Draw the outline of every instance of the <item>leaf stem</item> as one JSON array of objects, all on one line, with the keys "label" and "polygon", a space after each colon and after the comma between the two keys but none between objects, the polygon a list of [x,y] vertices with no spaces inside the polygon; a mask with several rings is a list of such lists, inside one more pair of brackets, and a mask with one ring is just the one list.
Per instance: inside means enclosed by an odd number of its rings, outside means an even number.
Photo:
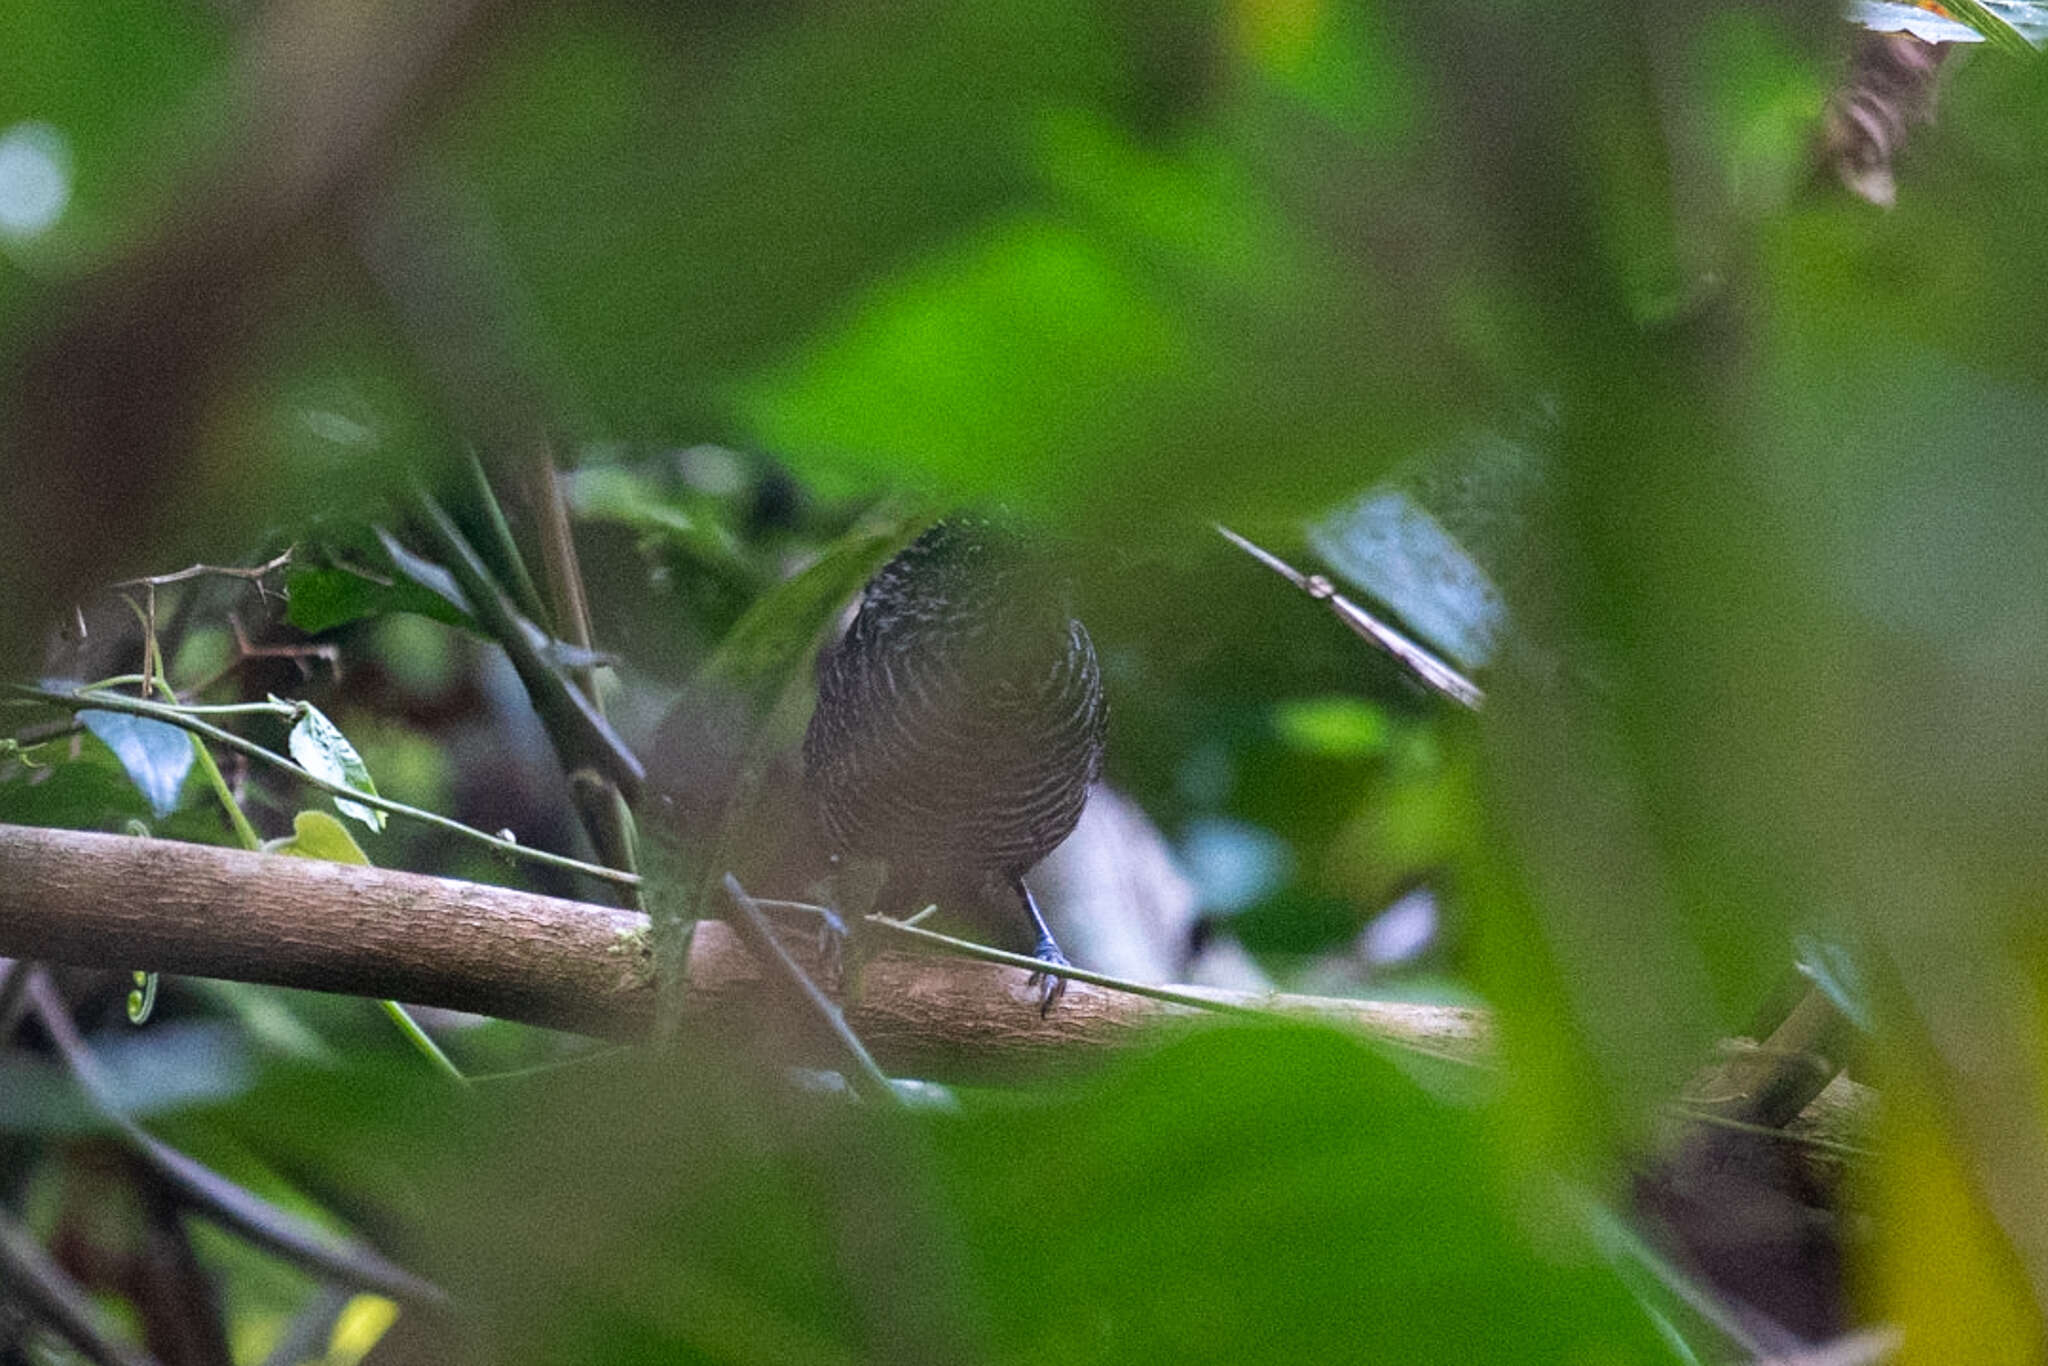
[{"label": "leaf stem", "polygon": [[247,851],[258,852],[262,847],[262,839],[236,801],[222,773],[204,740],[198,733],[192,733],[189,737],[202,773],[224,809],[239,842]]},{"label": "leaf stem", "polygon": [[1007,951],[933,931],[875,913],[864,917],[865,923],[968,957],[1085,982],[1122,993],[1218,1013],[1259,1018],[1286,1018],[1283,1012],[1214,999],[1195,993],[1137,982],[1065,964],[1051,964],[1027,955]]},{"label": "leaf stem", "polygon": [[380,1005],[402,1033],[425,1058],[449,1079],[464,1087],[470,1086],[470,1080],[405,1008],[401,1003],[391,999],[380,999]]}]

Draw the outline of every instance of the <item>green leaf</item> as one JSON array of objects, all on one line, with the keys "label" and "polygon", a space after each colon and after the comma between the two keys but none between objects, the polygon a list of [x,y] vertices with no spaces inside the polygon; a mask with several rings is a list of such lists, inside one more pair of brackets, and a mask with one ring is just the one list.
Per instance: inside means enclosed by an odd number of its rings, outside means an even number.
[{"label": "green leaf", "polygon": [[266,852],[360,866],[371,866],[370,860],[340,821],[322,810],[302,810],[294,816],[294,835],[265,842],[263,847]]},{"label": "green leaf", "polygon": [[643,472],[610,465],[590,465],[564,475],[565,493],[579,521],[612,522],[680,548],[702,563],[727,569],[745,568],[741,547],[729,528],[717,521],[680,505]]},{"label": "green leaf", "polygon": [[293,568],[287,576],[288,618],[298,628],[315,634],[368,618],[402,612],[413,613],[475,632],[475,623],[449,600],[403,577],[381,582],[357,570],[302,566]]},{"label": "green leaf", "polygon": [[1323,758],[1365,758],[1385,750],[1390,732],[1384,711],[1362,698],[1336,695],[1281,703],[1273,711],[1274,726],[1283,741],[1294,749]]},{"label": "green leaf", "polygon": [[[699,917],[720,875],[745,868],[748,851],[789,838],[791,822],[763,819],[766,778],[773,759],[799,742],[813,699],[815,654],[839,610],[923,522],[900,507],[871,515],[805,570],[761,595],[699,670],[658,731],[647,758],[652,809],[642,812],[641,828],[649,835],[646,896],[656,927],[656,965],[664,983],[676,983],[687,947],[687,924]],[[675,999],[664,993],[664,1021]]]},{"label": "green leaf", "polygon": [[0,764],[0,821],[58,828],[87,830],[119,828],[123,822],[151,815],[148,804],[110,751],[100,744],[82,745],[76,758],[68,757],[62,744],[46,744],[25,749],[18,761]]},{"label": "green leaf", "polygon": [[991,1309],[1002,1361],[1127,1362],[1352,1361],[1502,1363],[1670,1360],[1669,1354],[1612,1270],[1599,1263],[1580,1215],[1554,1194],[1532,1187],[1515,1199],[1482,1113],[1436,1102],[1365,1044],[1327,1030],[1231,1024],[1113,1067],[1098,1080],[1038,1104],[982,1101],[963,1122],[935,1125],[940,1171]]},{"label": "green leaf", "polygon": [[851,600],[873,574],[922,527],[927,516],[916,507],[895,506],[873,513],[800,572],[762,595],[733,628],[694,678],[697,685],[745,690],[758,706],[779,695],[786,683],[807,669],[837,610]]},{"label": "green leaf", "polygon": [[[311,704],[300,702],[303,712],[288,736],[289,752],[300,765],[318,776],[371,795],[376,795],[375,785],[357,751],[333,723]],[[385,826],[384,812],[338,797],[335,805],[343,813],[380,832]]]},{"label": "green leaf", "polygon": [[852,461],[887,462],[893,473],[962,501],[999,496],[1045,505],[1073,488],[1078,452],[1101,440],[1119,408],[1155,390],[1189,364],[1188,345],[1177,319],[1154,298],[1143,276],[1088,235],[1060,224],[1022,219],[999,227],[980,242],[927,266],[874,297],[840,333],[821,339],[792,367],[764,381],[746,396],[746,408],[761,438],[826,487],[855,487]]}]

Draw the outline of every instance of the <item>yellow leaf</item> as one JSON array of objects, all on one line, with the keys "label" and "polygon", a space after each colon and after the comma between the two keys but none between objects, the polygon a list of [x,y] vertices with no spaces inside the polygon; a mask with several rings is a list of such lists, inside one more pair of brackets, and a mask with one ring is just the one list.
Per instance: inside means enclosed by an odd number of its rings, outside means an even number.
[{"label": "yellow leaf", "polygon": [[2027,1366],[2043,1362],[2039,1322],[2021,1263],[1991,1214],[1971,1172],[1967,1152],[1925,1091],[1902,1078],[1886,1084],[1884,1134],[1869,1179],[1876,1240],[1860,1269],[1866,1301],[1877,1319],[1897,1325],[1905,1334],[1898,1366],[1970,1366],[1974,1363]]},{"label": "yellow leaf", "polygon": [[371,867],[370,861],[338,819],[322,810],[303,810],[294,817],[294,836],[265,842],[264,851],[291,856]]}]

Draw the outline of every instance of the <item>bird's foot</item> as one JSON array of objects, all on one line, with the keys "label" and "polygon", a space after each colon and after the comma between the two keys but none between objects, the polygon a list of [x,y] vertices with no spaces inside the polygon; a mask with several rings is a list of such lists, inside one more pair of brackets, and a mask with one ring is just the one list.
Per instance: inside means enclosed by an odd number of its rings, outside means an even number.
[{"label": "bird's foot", "polygon": [[835,991],[844,986],[846,953],[850,937],[848,927],[842,918],[830,909],[821,908],[816,933],[815,949],[821,970]]},{"label": "bird's foot", "polygon": [[[1042,1018],[1048,1016],[1051,1009],[1063,997],[1069,980],[1062,974],[1042,970],[1033,973],[1027,981],[1027,986],[1038,987],[1040,992],[1040,1013]],[[1040,937],[1033,950],[1032,957],[1054,967],[1070,967],[1070,962],[1049,933]]]}]

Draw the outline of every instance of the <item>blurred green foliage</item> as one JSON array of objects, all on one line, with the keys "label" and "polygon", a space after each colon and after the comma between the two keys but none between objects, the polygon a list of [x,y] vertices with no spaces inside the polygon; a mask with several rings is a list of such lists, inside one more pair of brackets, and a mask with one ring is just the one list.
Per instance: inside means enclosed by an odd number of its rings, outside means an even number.
[{"label": "blurred green foliage", "polygon": [[[493,1328],[504,1360],[1682,1360],[1652,1318],[1725,1355],[1712,1330],[1627,1295],[1560,1189],[1616,1200],[1665,1103],[1723,1035],[1770,1026],[1799,932],[1853,944],[1879,985],[1865,1060],[1903,1096],[1853,1198],[1875,1224],[1849,1251],[1862,1314],[1904,1327],[1904,1361],[2036,1360],[2048,1268],[2038,917],[2048,879],[2048,538],[2045,68],[2001,52],[1953,53],[1936,123],[1913,129],[1891,213],[1846,197],[1815,164],[1817,128],[1852,35],[1828,9],[1251,1],[485,6],[453,37],[432,9],[61,0],[0,9],[0,130],[54,129],[68,200],[46,229],[0,232],[0,655],[11,674],[94,678],[141,667],[125,608],[66,641],[63,605],[130,574],[295,551],[287,610],[239,582],[164,592],[174,683],[317,701],[389,793],[587,856],[559,763],[500,655],[400,556],[415,482],[449,493],[474,450],[532,538],[537,516],[515,493],[537,450],[568,469],[610,715],[641,746],[678,697],[704,706],[758,786],[798,721],[817,627],[917,509],[1000,504],[1064,546],[1114,699],[1109,773],[1202,873],[1197,842],[1260,861],[1210,924],[1284,984],[1484,998],[1498,1016],[1502,1076],[1477,1102],[1422,1091],[1351,1042],[1303,1031],[1227,1030],[1060,1085],[907,1119],[787,1094],[752,1061],[694,1056],[656,1075],[623,1063],[443,1097],[365,1014],[288,998],[291,1024],[175,986],[170,1013],[218,1014],[340,1060],[324,1074],[285,1067],[179,1130],[277,1198],[329,1204],[424,1256]],[[1461,586],[1506,612],[1482,716],[1455,716],[1207,529],[1223,520],[1429,630],[1430,613],[1334,554],[1343,518],[1392,489],[1472,560]],[[0,820],[228,840],[196,786],[160,821],[99,740],[41,717],[20,754],[0,754]],[[362,841],[377,863],[593,894],[400,823]],[[1439,932],[1415,963],[1355,969],[1359,932],[1415,886],[1440,891]],[[210,1243],[232,1316],[274,1324],[305,1291]],[[493,1025],[453,1045],[506,1068],[557,1057],[561,1042]],[[0,1183],[0,1201],[51,1227],[56,1158]],[[238,770],[251,818],[281,837],[304,802]],[[0,1138],[56,1127],[0,1108]]]}]

